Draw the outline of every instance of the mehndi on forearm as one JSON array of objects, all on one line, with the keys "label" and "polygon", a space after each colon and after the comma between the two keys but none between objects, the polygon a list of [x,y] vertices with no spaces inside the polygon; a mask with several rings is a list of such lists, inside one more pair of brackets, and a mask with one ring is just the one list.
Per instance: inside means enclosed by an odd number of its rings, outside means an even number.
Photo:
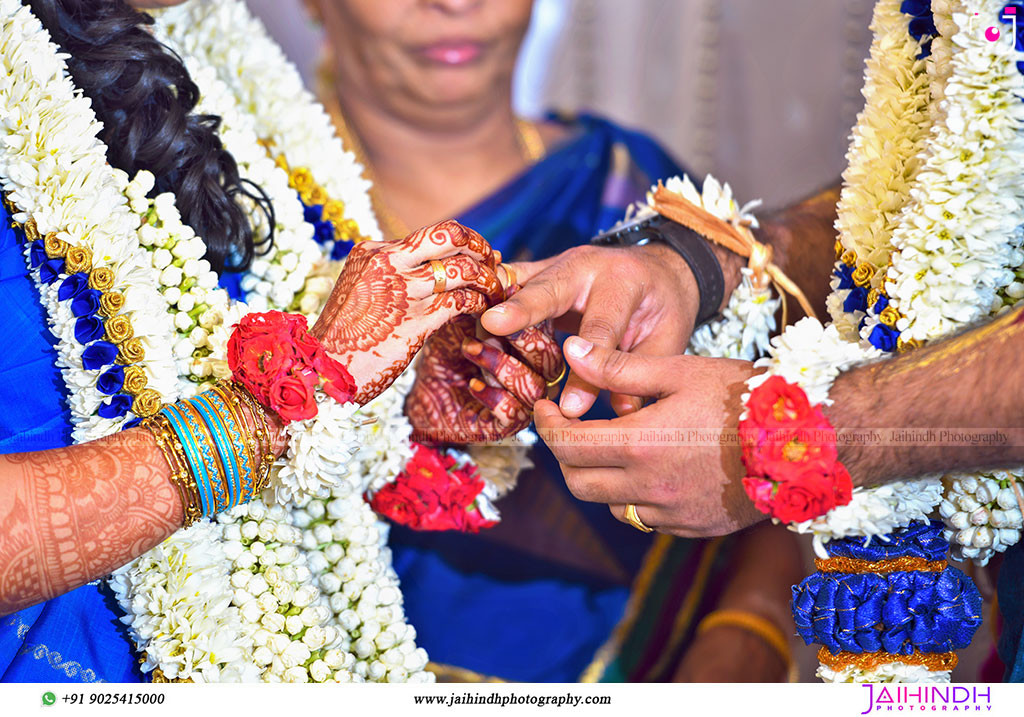
[{"label": "mehndi on forearm", "polygon": [[[835,403],[826,411],[840,435],[840,458],[851,472],[856,485],[871,485],[934,473],[1001,468],[1024,464],[1024,414],[1020,401],[1024,380],[1019,361],[1024,347],[1024,307],[1018,307],[983,325],[894,358],[853,369],[837,379],[829,396]],[[844,434],[857,440],[844,439]]]},{"label": "mehndi on forearm", "polygon": [[64,593],[112,571],[162,541],[181,525],[183,517],[181,501],[171,481],[169,468],[151,435],[137,428],[80,446],[0,456],[0,614],[6,614]]}]

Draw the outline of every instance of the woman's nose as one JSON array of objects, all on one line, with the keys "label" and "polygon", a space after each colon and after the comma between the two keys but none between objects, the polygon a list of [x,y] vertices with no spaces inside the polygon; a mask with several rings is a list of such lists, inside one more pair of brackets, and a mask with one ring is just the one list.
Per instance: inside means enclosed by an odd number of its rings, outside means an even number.
[{"label": "woman's nose", "polygon": [[487,0],[424,0],[425,5],[436,8],[446,13],[453,14],[462,14],[476,9],[484,4]]}]

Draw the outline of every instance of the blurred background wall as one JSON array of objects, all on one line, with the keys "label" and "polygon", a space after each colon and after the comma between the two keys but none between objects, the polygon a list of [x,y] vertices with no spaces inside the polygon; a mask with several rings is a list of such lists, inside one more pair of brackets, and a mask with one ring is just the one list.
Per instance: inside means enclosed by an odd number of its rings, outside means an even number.
[{"label": "blurred background wall", "polygon": [[[860,108],[863,64],[870,42],[869,22],[874,0],[540,0],[536,0],[532,25],[522,53],[515,91],[515,106],[523,115],[535,117],[550,109],[596,112],[654,135],[698,175],[710,172],[733,185],[740,200],[762,198],[771,207],[799,198],[837,178],[843,169],[848,133]],[[301,0],[247,0],[308,78],[314,72],[319,42],[317,30],[304,13]]]}]

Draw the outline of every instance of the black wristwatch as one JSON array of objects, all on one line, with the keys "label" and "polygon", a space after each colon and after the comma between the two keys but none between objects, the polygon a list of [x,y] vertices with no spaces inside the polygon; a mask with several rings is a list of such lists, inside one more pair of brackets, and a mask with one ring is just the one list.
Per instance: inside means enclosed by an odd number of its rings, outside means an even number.
[{"label": "black wristwatch", "polygon": [[717,316],[724,297],[725,282],[721,265],[709,242],[694,231],[660,215],[656,215],[617,226],[616,228],[591,239],[591,244],[602,246],[641,246],[653,241],[667,244],[680,254],[690,267],[696,281],[700,298],[696,325],[700,325]]}]

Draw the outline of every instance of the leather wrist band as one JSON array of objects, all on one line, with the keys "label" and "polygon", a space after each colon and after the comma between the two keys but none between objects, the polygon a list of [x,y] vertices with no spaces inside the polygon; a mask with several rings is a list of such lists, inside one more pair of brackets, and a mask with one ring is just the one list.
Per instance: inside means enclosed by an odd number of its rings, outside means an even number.
[{"label": "leather wrist band", "polygon": [[612,231],[598,235],[591,240],[591,244],[602,246],[641,246],[653,241],[668,244],[684,259],[690,268],[698,287],[699,303],[695,326],[699,326],[718,315],[724,296],[725,285],[724,276],[720,263],[709,242],[689,228],[658,215],[625,225]]}]

